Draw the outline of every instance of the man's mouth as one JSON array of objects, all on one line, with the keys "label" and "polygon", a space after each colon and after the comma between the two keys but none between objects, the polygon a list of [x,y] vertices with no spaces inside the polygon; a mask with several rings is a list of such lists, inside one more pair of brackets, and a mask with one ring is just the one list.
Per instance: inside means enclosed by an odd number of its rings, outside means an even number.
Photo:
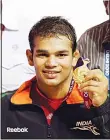
[{"label": "man's mouth", "polygon": [[47,79],[55,79],[57,76],[59,72],[60,74],[60,71],[54,71],[44,70],[43,73]]}]

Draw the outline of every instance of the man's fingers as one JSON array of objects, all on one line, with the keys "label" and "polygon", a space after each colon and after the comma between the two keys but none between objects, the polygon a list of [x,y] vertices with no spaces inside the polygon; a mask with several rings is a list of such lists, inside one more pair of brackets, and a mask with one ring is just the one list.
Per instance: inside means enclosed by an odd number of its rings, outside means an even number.
[{"label": "man's fingers", "polygon": [[95,80],[91,80],[84,82],[80,85],[80,89],[84,88],[85,87],[90,86],[99,87],[100,86],[100,82],[94,81]]},{"label": "man's fingers", "polygon": [[107,79],[104,75],[102,71],[99,69],[93,69],[95,70],[90,70],[86,76],[85,77],[85,81],[91,80],[92,79],[96,81],[103,82],[101,81],[106,81]]},{"label": "man's fingers", "polygon": [[96,93],[94,92],[98,93],[99,92],[99,88],[92,86],[89,86],[85,87],[79,90],[82,92],[85,92]]}]

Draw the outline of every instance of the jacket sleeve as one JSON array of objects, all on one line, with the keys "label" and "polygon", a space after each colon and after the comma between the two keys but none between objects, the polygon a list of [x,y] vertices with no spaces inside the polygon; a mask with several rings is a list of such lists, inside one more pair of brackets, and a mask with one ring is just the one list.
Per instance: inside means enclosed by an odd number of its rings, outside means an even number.
[{"label": "jacket sleeve", "polygon": [[101,106],[97,108],[92,108],[96,116],[93,120],[93,121],[100,130],[100,132],[103,137],[103,138],[110,139],[110,97],[108,97],[105,103]]}]

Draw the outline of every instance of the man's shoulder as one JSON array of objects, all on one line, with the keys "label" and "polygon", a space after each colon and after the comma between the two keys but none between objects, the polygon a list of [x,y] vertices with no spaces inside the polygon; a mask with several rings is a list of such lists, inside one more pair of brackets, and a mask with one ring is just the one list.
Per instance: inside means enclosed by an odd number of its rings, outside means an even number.
[{"label": "man's shoulder", "polygon": [[15,92],[16,91],[12,91],[10,92],[6,92],[1,94],[1,104],[5,104],[5,105],[10,102],[11,97],[12,97]]},{"label": "man's shoulder", "polygon": [[110,20],[108,20],[104,22],[94,26],[86,30],[84,34],[93,32],[94,31],[98,29],[106,28],[109,23],[110,25]]},{"label": "man's shoulder", "polygon": [[108,20],[104,22],[90,28],[85,31],[81,36],[78,41],[78,47],[80,44],[81,43],[85,41],[85,38],[86,40],[88,36],[89,38],[93,36],[94,33],[95,36],[94,37],[98,34],[100,33],[100,30],[104,30],[102,32],[103,32],[102,36],[105,32],[106,34],[106,28],[109,28],[110,20]]}]

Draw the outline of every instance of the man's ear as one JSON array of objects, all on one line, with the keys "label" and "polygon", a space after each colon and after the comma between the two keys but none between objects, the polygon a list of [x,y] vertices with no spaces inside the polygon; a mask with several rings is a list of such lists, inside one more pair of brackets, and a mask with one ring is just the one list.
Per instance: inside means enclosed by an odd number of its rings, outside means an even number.
[{"label": "man's ear", "polygon": [[26,51],[26,55],[28,60],[28,62],[30,66],[34,66],[33,60],[33,56],[31,50],[27,49]]},{"label": "man's ear", "polygon": [[80,55],[79,50],[75,49],[77,50],[73,53],[73,59],[72,66],[75,67],[79,58],[80,58]]}]

